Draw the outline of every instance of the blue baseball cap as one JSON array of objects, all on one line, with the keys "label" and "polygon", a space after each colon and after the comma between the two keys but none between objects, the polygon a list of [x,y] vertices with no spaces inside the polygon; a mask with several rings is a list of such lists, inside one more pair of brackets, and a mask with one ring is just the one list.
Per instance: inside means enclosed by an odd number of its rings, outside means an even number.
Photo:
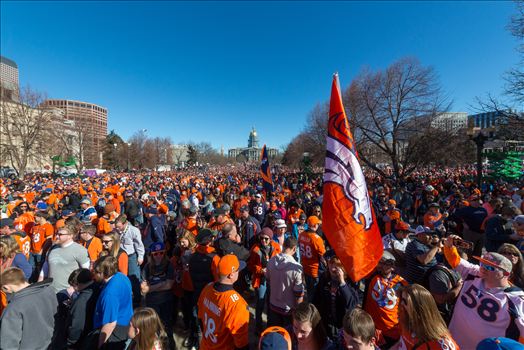
[{"label": "blue baseball cap", "polygon": [[523,345],[516,341],[508,338],[500,337],[490,337],[492,338],[487,338],[483,340],[477,345],[476,350],[523,350]]},{"label": "blue baseball cap", "polygon": [[150,251],[153,252],[161,251],[165,250],[165,246],[164,243],[160,242],[154,242],[150,247]]},{"label": "blue baseball cap", "polygon": [[39,201],[36,205],[36,209],[40,211],[44,211],[48,209],[48,207],[46,203],[42,201]]},{"label": "blue baseball cap", "polygon": [[291,338],[288,332],[284,328],[278,327],[269,327],[262,333],[260,338],[259,345],[259,350],[291,350]]}]

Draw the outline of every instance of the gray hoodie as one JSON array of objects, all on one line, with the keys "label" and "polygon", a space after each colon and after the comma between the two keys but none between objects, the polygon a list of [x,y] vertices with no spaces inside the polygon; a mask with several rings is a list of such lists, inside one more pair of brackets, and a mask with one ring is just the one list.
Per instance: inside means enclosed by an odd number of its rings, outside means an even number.
[{"label": "gray hoodie", "polygon": [[302,266],[291,256],[284,253],[280,253],[269,260],[266,271],[266,277],[269,282],[270,290],[270,304],[273,310],[279,311],[284,314],[288,314],[295,305],[297,298],[303,296],[304,291]]},{"label": "gray hoodie", "polygon": [[0,318],[0,350],[32,350],[47,349],[52,340],[55,322],[54,317],[57,311],[58,302],[54,289],[50,286],[53,279],[48,279],[41,282],[33,284],[13,294],[8,305]]}]

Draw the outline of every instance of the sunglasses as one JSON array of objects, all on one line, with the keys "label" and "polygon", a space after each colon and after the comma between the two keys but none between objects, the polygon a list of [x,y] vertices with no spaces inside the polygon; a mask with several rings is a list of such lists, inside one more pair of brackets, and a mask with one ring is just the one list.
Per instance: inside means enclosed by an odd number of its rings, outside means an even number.
[{"label": "sunglasses", "polygon": [[485,270],[493,272],[501,270],[501,269],[494,267],[493,266],[482,263],[480,263],[480,267],[484,268]]},{"label": "sunglasses", "polygon": [[260,240],[264,241],[268,241],[271,239],[268,237],[261,237]]},{"label": "sunglasses", "polygon": [[155,251],[157,252],[152,252],[151,255],[154,256],[160,256],[164,255],[164,251]]},{"label": "sunglasses", "polygon": [[63,236],[67,236],[72,234],[70,233],[56,233],[57,238],[58,237]]},{"label": "sunglasses", "polygon": [[102,243],[105,244],[111,243],[114,241],[112,240],[102,240]]}]

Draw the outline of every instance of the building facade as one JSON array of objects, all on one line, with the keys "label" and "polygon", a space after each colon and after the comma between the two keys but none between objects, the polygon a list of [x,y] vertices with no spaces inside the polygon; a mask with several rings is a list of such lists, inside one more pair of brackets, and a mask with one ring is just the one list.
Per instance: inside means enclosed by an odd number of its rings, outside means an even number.
[{"label": "building facade", "polygon": [[102,156],[104,149],[104,145],[107,134],[107,120],[108,112],[106,108],[90,103],[80,101],[51,99],[45,101],[44,105],[48,107],[60,109],[64,112],[64,118],[74,122],[75,127],[77,134],[81,134],[84,141],[82,146],[84,158],[84,167],[102,167]]},{"label": "building facade", "polygon": [[17,64],[14,61],[3,56],[0,56],[0,71],[1,93],[2,99],[11,100],[17,102],[19,99],[19,73]]},{"label": "building facade", "polygon": [[[246,148],[233,148],[228,150],[228,158],[237,160],[238,161],[256,161],[260,160],[261,151],[262,149],[259,145],[259,140],[258,135],[254,127],[253,127],[249,135],[248,140],[248,144]],[[273,158],[278,155],[278,149],[266,147],[269,158]]]},{"label": "building facade", "polygon": [[442,113],[437,116],[431,120],[431,127],[447,131],[456,131],[467,128],[468,124],[468,114],[465,112],[445,112],[447,113]]}]

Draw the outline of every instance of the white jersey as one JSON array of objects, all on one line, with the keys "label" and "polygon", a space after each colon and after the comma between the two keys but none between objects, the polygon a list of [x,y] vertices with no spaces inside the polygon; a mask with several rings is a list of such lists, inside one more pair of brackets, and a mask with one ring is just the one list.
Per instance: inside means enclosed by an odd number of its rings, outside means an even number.
[{"label": "white jersey", "polygon": [[403,239],[399,239],[395,237],[394,233],[389,233],[382,238],[382,241],[384,250],[393,249],[397,251],[404,252],[409,242],[408,238]]},{"label": "white jersey", "polygon": [[482,279],[478,277],[479,267],[462,259],[456,269],[462,276],[464,283],[456,302],[449,329],[454,339],[461,349],[475,349],[478,343],[482,340],[489,337],[509,337],[516,340],[520,337],[524,337],[524,292],[517,288],[486,288]]}]

